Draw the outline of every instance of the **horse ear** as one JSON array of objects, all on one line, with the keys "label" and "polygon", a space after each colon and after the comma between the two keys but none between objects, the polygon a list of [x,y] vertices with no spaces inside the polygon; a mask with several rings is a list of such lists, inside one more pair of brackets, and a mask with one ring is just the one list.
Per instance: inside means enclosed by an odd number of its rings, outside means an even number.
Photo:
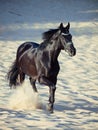
[{"label": "horse ear", "polygon": [[70,28],[70,24],[69,21],[67,27],[66,25],[66,30],[69,30]]},{"label": "horse ear", "polygon": [[64,29],[63,23],[61,23],[59,27],[59,28],[61,31],[63,27]]}]

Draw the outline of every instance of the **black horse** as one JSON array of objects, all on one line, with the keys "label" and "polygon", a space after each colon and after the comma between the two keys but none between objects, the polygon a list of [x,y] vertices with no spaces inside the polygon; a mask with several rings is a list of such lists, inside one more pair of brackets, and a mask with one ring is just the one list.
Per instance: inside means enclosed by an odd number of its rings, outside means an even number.
[{"label": "black horse", "polygon": [[57,80],[57,76],[59,72],[60,68],[59,66],[58,57],[61,51],[61,50],[65,50],[70,56],[74,56],[76,54],[76,50],[73,44],[72,39],[72,35],[69,33],[70,23],[65,27],[64,28],[63,23],[61,23],[59,27],[56,29],[52,29],[48,31],[43,33],[43,42],[40,44],[39,44],[32,42],[26,42],[19,46],[18,50],[17,51],[16,59],[8,73],[8,78],[10,86],[16,86],[22,84],[25,78],[25,75],[28,75],[30,78],[30,82],[35,93],[37,90],[35,83],[37,79],[41,85],[42,84],[49,86],[49,94],[50,92],[48,108],[51,113],[53,112],[53,108],[56,86]]}]

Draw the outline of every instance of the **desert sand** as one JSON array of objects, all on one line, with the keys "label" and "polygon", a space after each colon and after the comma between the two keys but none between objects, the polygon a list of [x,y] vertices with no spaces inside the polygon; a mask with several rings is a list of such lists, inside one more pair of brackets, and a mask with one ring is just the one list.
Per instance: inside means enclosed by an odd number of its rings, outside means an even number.
[{"label": "desert sand", "polygon": [[[84,0],[80,1],[76,0],[60,0],[62,1],[57,0],[51,1],[53,0],[38,0],[34,1],[22,0],[17,2],[17,0],[0,0],[0,130],[97,130],[98,128],[98,0]],[[42,39],[41,34],[51,28],[57,28],[62,21],[66,27],[68,21],[71,25],[70,31],[73,36],[73,43],[77,50],[77,55],[74,57],[69,57],[65,51],[62,51],[59,57],[60,68],[60,72],[58,76],[57,88],[55,97],[56,99],[54,107],[54,113],[50,115],[47,110],[48,96],[48,87],[37,84],[37,86],[39,93],[37,94],[34,93],[27,77],[23,85],[19,87],[15,90],[10,88],[7,80],[6,75],[11,65],[15,59],[17,49],[23,42],[28,41],[33,41],[41,43]]]}]

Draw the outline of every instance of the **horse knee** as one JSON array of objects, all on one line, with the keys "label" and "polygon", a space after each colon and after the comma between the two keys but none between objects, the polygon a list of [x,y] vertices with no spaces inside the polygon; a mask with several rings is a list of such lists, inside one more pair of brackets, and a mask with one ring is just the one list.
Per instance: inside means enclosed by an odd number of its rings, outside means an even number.
[{"label": "horse knee", "polygon": [[52,91],[54,93],[56,90],[56,86],[54,85],[50,87],[50,91]]},{"label": "horse knee", "polygon": [[54,92],[56,90],[56,86],[54,86],[52,88]]}]

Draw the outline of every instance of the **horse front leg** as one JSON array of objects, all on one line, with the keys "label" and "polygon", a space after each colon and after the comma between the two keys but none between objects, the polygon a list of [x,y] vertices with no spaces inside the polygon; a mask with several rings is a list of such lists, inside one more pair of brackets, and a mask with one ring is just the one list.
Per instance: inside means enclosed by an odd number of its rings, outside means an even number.
[{"label": "horse front leg", "polygon": [[55,93],[56,87],[55,86],[51,86],[50,88],[49,86],[49,95],[50,93],[49,100],[48,109],[52,114],[53,112],[53,108],[54,110],[53,106],[55,101]]},{"label": "horse front leg", "polygon": [[53,111],[54,107],[53,109],[55,98],[55,94],[56,86],[50,81],[45,77],[43,76],[39,78],[39,83],[42,84],[49,86],[49,92],[50,96],[49,94],[49,99],[48,110],[51,112],[49,113],[53,113]]}]

